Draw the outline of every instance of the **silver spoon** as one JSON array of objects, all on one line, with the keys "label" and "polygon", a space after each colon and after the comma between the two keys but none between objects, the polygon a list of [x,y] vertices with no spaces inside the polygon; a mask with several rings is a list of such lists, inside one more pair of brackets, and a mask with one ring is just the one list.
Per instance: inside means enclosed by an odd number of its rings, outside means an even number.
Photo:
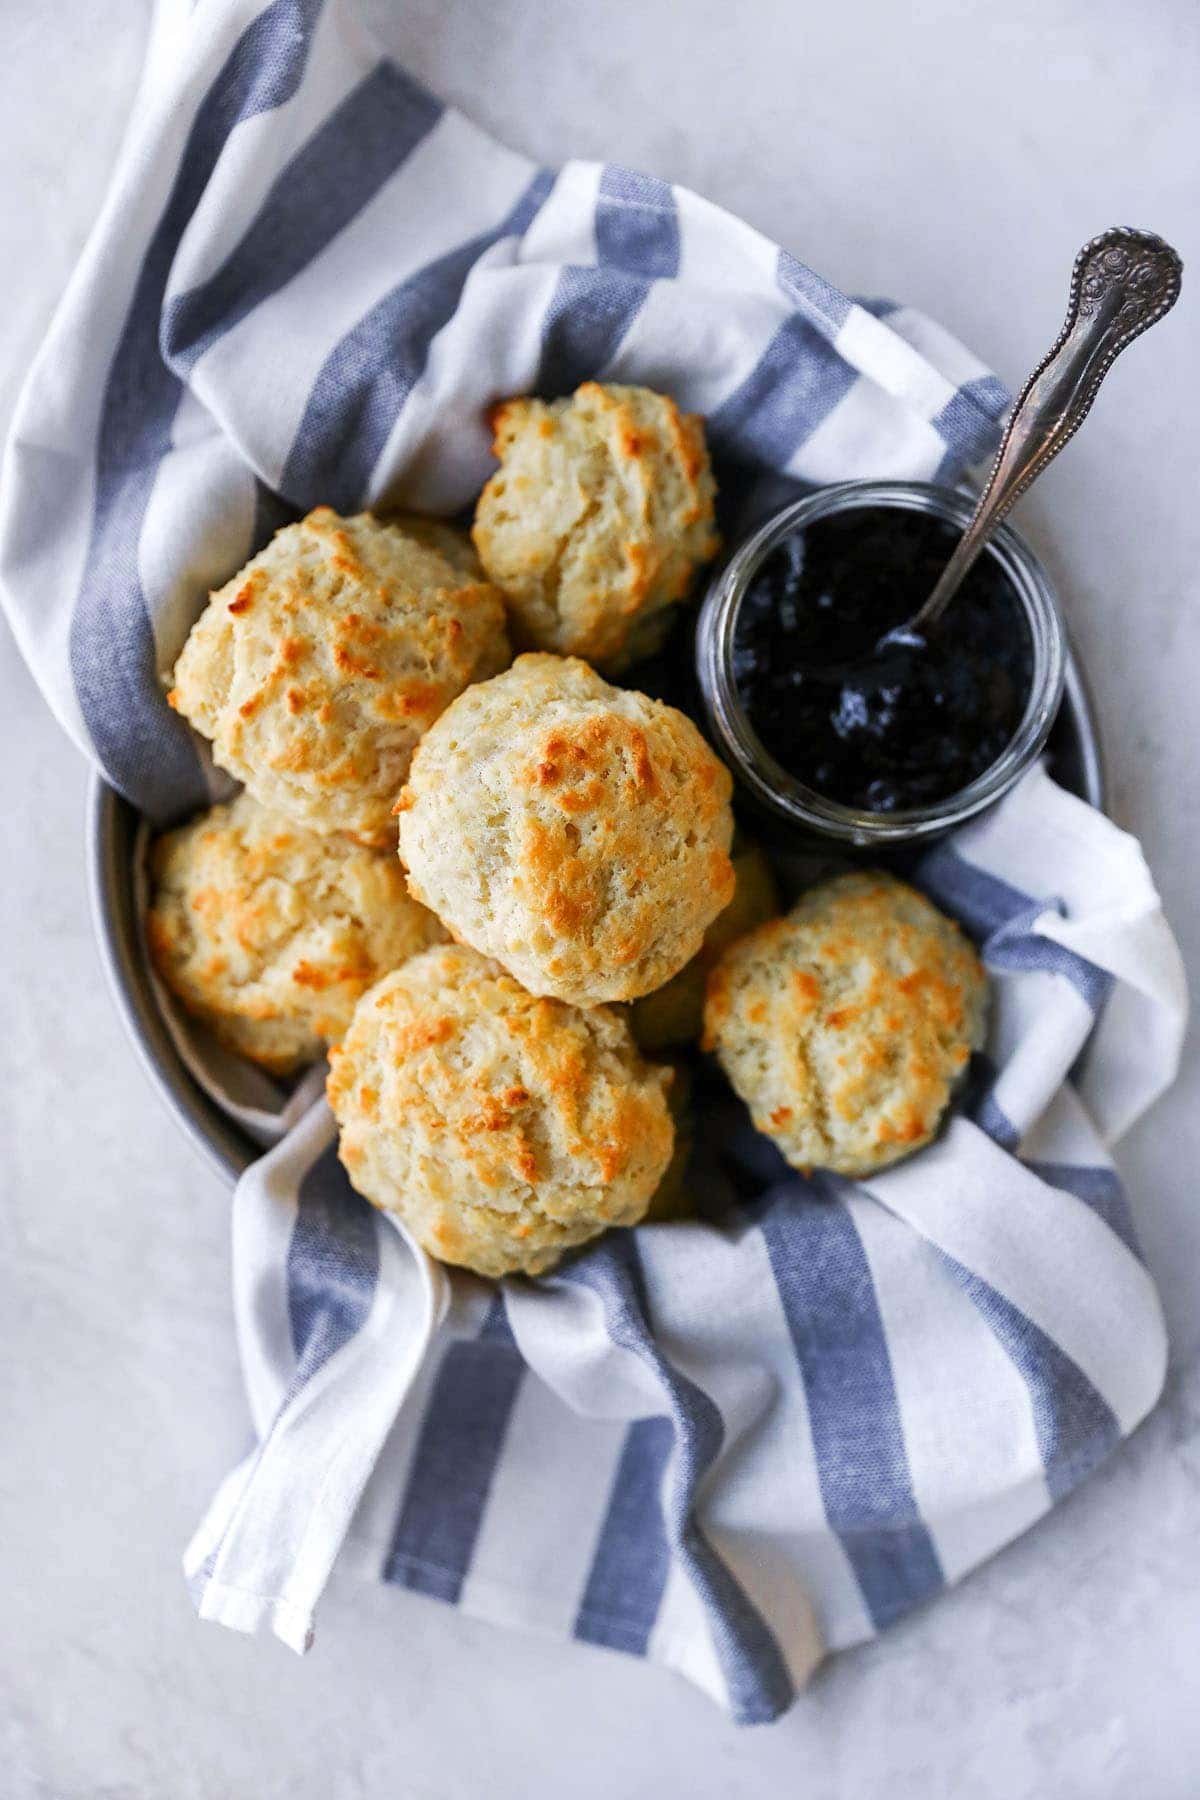
[{"label": "silver spoon", "polygon": [[1083,246],[1074,263],[1066,320],[1056,342],[1028,379],[1014,407],[989,476],[967,527],[928,599],[910,622],[887,634],[886,642],[927,633],[939,620],[990,536],[1012,506],[1081,426],[1104,377],[1122,349],[1171,310],[1181,290],[1182,262],[1175,250],[1151,232],[1115,226]]}]

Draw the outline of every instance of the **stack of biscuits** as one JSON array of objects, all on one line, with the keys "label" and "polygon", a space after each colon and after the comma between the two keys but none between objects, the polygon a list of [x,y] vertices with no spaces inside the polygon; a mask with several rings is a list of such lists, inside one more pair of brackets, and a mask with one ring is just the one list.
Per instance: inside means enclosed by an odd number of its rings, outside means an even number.
[{"label": "stack of biscuits", "polygon": [[686,1214],[687,1077],[668,1058],[703,1037],[754,1117],[794,1164],[866,1173],[929,1141],[982,1028],[983,976],[958,930],[911,890],[885,876],[852,876],[809,892],[785,919],[763,853],[734,837],[731,778],[689,717],[610,679],[654,649],[716,547],[713,481],[701,422],[651,390],[587,383],[570,400],[509,400],[494,412],[497,469],[477,503],[471,540],[440,521],[317,510],[284,530],[208,602],[176,662],[168,696],[244,791],[153,844],[146,943],[165,984],[223,1044],[282,1078],[329,1054],[328,1092],[350,1181],[372,1202],[396,1214],[431,1255],[488,1276],[541,1273],[607,1228]]}]

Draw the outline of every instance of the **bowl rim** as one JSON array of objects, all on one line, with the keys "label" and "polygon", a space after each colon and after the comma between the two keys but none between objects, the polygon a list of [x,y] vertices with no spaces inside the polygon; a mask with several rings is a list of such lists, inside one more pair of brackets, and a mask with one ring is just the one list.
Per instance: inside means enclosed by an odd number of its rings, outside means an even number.
[{"label": "bowl rim", "polygon": [[100,770],[93,770],[89,786],[85,835],[88,890],[93,929],[109,991],[135,1054],[156,1093],[207,1165],[231,1185],[263,1151],[201,1088],[182,1062],[155,999],[137,909],[133,867],[139,818],[132,804],[108,784]]},{"label": "bowl rim", "polygon": [[[209,1168],[231,1185],[264,1151],[201,1088],[183,1064],[155,1000],[137,909],[133,868],[139,817],[133,806],[94,769],[90,781],[87,804],[85,849],[89,898],[94,933],[109,991],[136,1056],[158,1097]],[[1106,778],[1095,710],[1086,676],[1067,641],[1063,705],[1071,717],[1080,767],[1074,789],[1099,810],[1106,811]]]}]

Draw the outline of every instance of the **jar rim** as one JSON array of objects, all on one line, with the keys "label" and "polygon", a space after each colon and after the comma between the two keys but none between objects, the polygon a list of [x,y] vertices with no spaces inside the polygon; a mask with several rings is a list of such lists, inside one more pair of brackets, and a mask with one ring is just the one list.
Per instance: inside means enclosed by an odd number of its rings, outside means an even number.
[{"label": "jar rim", "polygon": [[712,582],[700,611],[696,637],[697,672],[709,722],[720,749],[758,800],[796,826],[846,845],[887,847],[937,836],[977,815],[1007,793],[1042,753],[1062,698],[1066,661],[1065,631],[1056,595],[1044,568],[1027,543],[1006,522],[996,530],[982,554],[997,560],[1022,608],[1031,642],[1032,674],[1024,713],[1003,753],[967,786],[924,806],[877,813],[833,801],[796,778],[773,757],[751,725],[733,673],[733,641],[740,606],[752,578],[768,555],[794,530],[836,513],[879,507],[920,512],[965,528],[974,509],[974,496],[966,491],[923,482],[864,480],[827,486],[774,512],[732,554]]}]

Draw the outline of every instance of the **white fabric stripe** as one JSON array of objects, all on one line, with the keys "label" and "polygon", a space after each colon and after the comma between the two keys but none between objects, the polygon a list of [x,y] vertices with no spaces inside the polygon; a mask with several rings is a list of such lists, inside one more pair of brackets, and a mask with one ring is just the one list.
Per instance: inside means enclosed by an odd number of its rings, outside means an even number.
[{"label": "white fabric stripe", "polygon": [[657,1617],[646,1644],[646,1658],[682,1675],[722,1707],[729,1708],[729,1696],[705,1609],[677,1558],[672,1558]]},{"label": "white fabric stripe", "polygon": [[558,173],[553,190],[523,239],[518,259],[524,265],[595,265],[598,255],[595,236],[595,212],[603,170],[603,164],[591,162],[570,162]]},{"label": "white fabric stripe", "polygon": [[928,419],[935,417],[953,397],[958,388],[931,362],[916,353],[907,342],[889,329],[887,322],[879,320],[859,306],[853,306],[835,338],[835,348],[849,363],[858,368],[887,393],[902,401],[905,407]]},{"label": "white fabric stripe", "polygon": [[[541,1381],[527,1376],[518,1391],[458,1604],[467,1612],[511,1622],[523,1619],[564,1636],[571,1635],[605,1516],[627,1429],[624,1423],[589,1421],[571,1410]],[[496,1611],[504,1596],[507,1614]]]},{"label": "white fabric stripe", "polygon": [[793,309],[776,282],[779,247],[746,222],[733,217],[698,194],[676,186],[673,190],[681,231],[679,281],[690,286],[693,282],[706,292],[741,295],[748,286],[770,295],[777,310],[777,323],[788,317]]},{"label": "white fabric stripe", "polygon": [[1112,1144],[1125,1134],[1169,1082],[1180,1055],[1187,1026],[1186,1010],[1166,1019],[1160,1006],[1123,982],[1114,989],[1088,1047],[1078,1082],[1080,1096],[1098,1126],[1104,1143]]},{"label": "white fabric stripe", "polygon": [[1113,974],[1122,985],[1112,994],[1089,1047],[1081,1091],[1106,1142],[1112,1143],[1123,1134],[1169,1083],[1177,1067],[1187,1020],[1187,988],[1181,955],[1163,916],[1153,881],[1137,841],[1111,826],[1096,843],[1095,816],[1085,804],[1056,786],[1039,766],[1021,784],[1022,804],[1015,799],[958,835],[955,848],[964,859],[1025,892],[1044,898],[1060,897],[1068,909],[1067,919],[1049,911],[1037,923],[1037,933],[1061,944]]},{"label": "white fabric stripe", "polygon": [[[541,356],[543,319],[558,281],[554,271],[514,267],[512,239],[495,245],[476,263],[453,319],[433,341],[425,371],[402,408],[377,463],[369,492],[370,504],[401,503],[422,510],[444,510],[448,495],[476,491],[494,467],[487,413],[494,399],[531,388]],[[455,410],[447,411],[443,397],[452,385],[456,395]]]},{"label": "white fabric stripe", "polygon": [[241,1278],[235,1283],[234,1308],[239,1350],[255,1433],[263,1440],[293,1380],[296,1365],[288,1305],[288,1252],[299,1204],[299,1189],[304,1176],[333,1138],[332,1118],[325,1108],[313,1106],[290,1135],[249,1169],[236,1188],[233,1203],[233,1258]]},{"label": "white fabric stripe", "polygon": [[[182,1560],[184,1574],[189,1583],[200,1576],[205,1564],[215,1553],[235,1512],[237,1504],[245,1488],[257,1456],[257,1448],[233,1468],[220,1484],[200,1524],[185,1549]],[[257,1629],[255,1623],[245,1626],[247,1630]]]},{"label": "white fabric stripe", "polygon": [[252,549],[256,494],[253,474],[189,389],[184,395],[172,429],[172,451],[160,463],[144,519],[138,546],[138,565],[154,631],[160,673],[168,677],[192,624],[213,588],[222,585],[248,558]]},{"label": "white fabric stripe", "polygon": [[730,309],[728,294],[715,284],[710,290],[698,283],[698,292],[689,296],[685,328],[681,328],[680,305],[672,284],[655,281],[606,373],[615,381],[639,381],[668,388],[683,409],[710,415],[750,375],[788,312],[772,294],[745,297],[735,316]]},{"label": "white fabric stripe", "polygon": [[1077,990],[1067,978],[1040,970],[1008,975],[992,972],[993,1009],[987,1045],[989,1055],[998,1072],[993,1095],[1003,1114],[1022,1132],[1033,1124],[1047,1098],[1066,1077],[1093,1026],[1093,1013]]},{"label": "white fabric stripe", "polygon": [[852,1194],[847,1202],[869,1265],[887,1341],[913,1491],[923,1520],[931,1531],[946,1580],[955,1581],[1035,1520],[1049,1505],[1028,1385],[975,1307],[924,1240],[871,1199]]},{"label": "white fabric stripe", "polygon": [[1159,1300],[1146,1270],[1082,1200],[1050,1187],[1007,1157],[977,1127],[955,1118],[941,1139],[915,1159],[862,1183],[879,1200],[1009,1300],[1072,1359],[1112,1409],[1124,1433],[1132,1429],[1159,1396],[1165,1372],[1166,1342]]},{"label": "white fabric stripe", "polygon": [[[561,171],[524,236],[492,247],[475,266],[454,317],[434,341],[425,374],[408,399],[379,458],[371,483],[370,503],[448,512],[476,492],[495,466],[486,414],[493,400],[531,388],[541,360],[544,318],[558,285],[562,262],[595,263],[594,205],[602,168],[597,164],[573,164]],[[513,164],[514,188],[481,229],[495,228],[534,175],[534,164],[525,162],[523,180]],[[445,403],[448,390],[456,397],[452,408]]]},{"label": "white fabric stripe", "polygon": [[[823,1642],[840,1646],[874,1635],[849,1559],[827,1525],[810,1427],[807,1403],[790,1331],[761,1232],[751,1225],[723,1234],[676,1226],[645,1230],[639,1240],[650,1293],[655,1336],[671,1360],[712,1398],[727,1428],[719,1481],[706,1484],[700,1520],[728,1550],[734,1573],[771,1622],[794,1680],[803,1685],[822,1653]],[[708,1313],[696,1308],[691,1297],[698,1293],[720,1293],[722,1308]],[[728,1319],[738,1319],[737,1341],[731,1344]]]},{"label": "white fabric stripe", "polygon": [[663,1397],[657,1378],[638,1355],[608,1338],[600,1296],[583,1284],[563,1282],[550,1286],[511,1286],[507,1291],[508,1321],[524,1360],[568,1406],[597,1419],[630,1420],[663,1413]]},{"label": "white fabric stripe", "polygon": [[379,61],[381,54],[364,30],[357,0],[326,0],[316,26],[304,74],[296,93],[281,105],[239,122],[183,235],[172,266],[167,303],[210,278],[242,240],[282,168]]},{"label": "white fabric stripe", "polygon": [[1079,1166],[1113,1168],[1112,1162],[1079,1095],[1069,1083],[1064,1083],[1022,1141],[1022,1156],[1032,1161],[1057,1162]]},{"label": "white fabric stripe", "polygon": [[[272,487],[277,487],[318,374],[337,342],[392,288],[432,260],[496,224],[521,191],[532,168],[525,159],[506,153],[498,160],[477,131],[457,114],[446,113],[386,184],[324,251],[288,284],[216,341],[197,362],[191,378],[194,389],[238,450]],[[388,255],[381,258],[375,247],[387,243]],[[269,408],[261,404],[264,392],[271,396]]]},{"label": "white fabric stripe", "polygon": [[[857,478],[925,478],[932,474],[943,458],[946,444],[931,424],[899,403],[891,404],[867,378],[860,378],[826,415],[791,458],[787,471],[799,479],[818,484]],[[881,410],[894,414],[887,437],[881,440],[879,429]]]},{"label": "white fabric stripe", "polygon": [[438,1299],[442,1309],[435,1346],[418,1371],[382,1448],[349,1530],[364,1560],[378,1577],[392,1543],[427,1409],[442,1361],[442,1353],[451,1341],[477,1336],[493,1296],[484,1283],[458,1278],[444,1281]]},{"label": "white fabric stripe", "polygon": [[[1112,824],[1098,837],[1093,809],[1052,782],[1043,765],[1038,765],[1024,778],[1020,790],[1028,795],[1028,812],[1009,806],[995,809],[957,834],[954,847],[959,856],[1024,893],[1048,900],[1061,897],[1073,919],[1100,918],[1148,906],[1158,898],[1138,842]],[[1111,957],[1114,946],[1101,945]]]},{"label": "white fabric stripe", "polygon": [[290,1647],[302,1653],[311,1643],[313,1614],[379,1451],[405,1396],[423,1364],[441,1312],[443,1273],[382,1218],[378,1226],[380,1264],[370,1312],[352,1338],[332,1354],[277,1415],[226,1519],[212,1574],[202,1580],[196,1605],[200,1616],[246,1631],[267,1624]]},{"label": "white fabric stripe", "polygon": [[936,322],[910,308],[901,307],[886,315],[886,326],[906,341],[921,357],[935,366],[956,389],[991,374],[990,370],[971,351]]}]

